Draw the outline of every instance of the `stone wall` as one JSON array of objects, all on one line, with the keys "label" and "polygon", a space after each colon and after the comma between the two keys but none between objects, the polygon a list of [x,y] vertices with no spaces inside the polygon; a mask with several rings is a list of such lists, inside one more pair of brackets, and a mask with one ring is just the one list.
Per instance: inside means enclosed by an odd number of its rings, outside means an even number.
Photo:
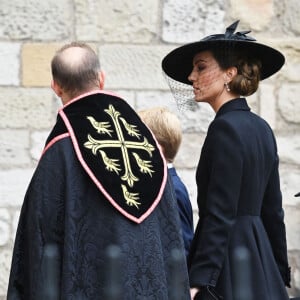
[{"label": "stone wall", "polygon": [[[286,55],[286,63],[281,72],[261,84],[258,93],[248,99],[252,109],[268,121],[274,130],[277,138],[281,163],[280,172],[286,219],[289,255],[292,268],[293,288],[289,290],[291,295],[300,294],[300,200],[293,195],[300,191],[300,102],[298,98],[300,91],[300,5],[298,0],[153,0],[149,1],[141,0],[59,0],[40,1],[36,0],[0,0],[0,7],[0,271],[0,294],[4,300],[7,286],[14,236],[25,191],[35,168],[48,133],[56,118],[56,113],[60,103],[50,88],[50,60],[55,51],[60,45],[73,40],[79,40],[87,42],[97,50],[107,77],[106,88],[117,92],[128,100],[131,105],[137,109],[158,105],[166,105],[178,114],[177,109],[162,74],[160,65],[162,57],[169,51],[180,44],[198,40],[205,35],[224,32],[225,27],[240,18],[240,30],[250,29],[258,41],[267,43],[281,50]],[[196,214],[196,202],[195,169],[207,127],[214,115],[210,108],[205,104],[201,104],[195,112],[185,112],[180,115],[184,130],[183,143],[176,161],[178,171],[188,187]]]}]

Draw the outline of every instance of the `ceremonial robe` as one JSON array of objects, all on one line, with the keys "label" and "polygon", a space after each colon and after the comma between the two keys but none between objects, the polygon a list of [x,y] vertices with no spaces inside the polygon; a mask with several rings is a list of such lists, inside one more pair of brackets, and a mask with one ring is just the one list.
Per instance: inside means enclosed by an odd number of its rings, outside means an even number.
[{"label": "ceremonial robe", "polygon": [[[166,165],[155,139],[136,114],[124,100],[114,95],[98,91],[78,97],[66,105],[59,111],[57,122],[47,140],[45,148],[28,188],[21,211],[15,242],[7,296],[8,300],[19,299],[33,300],[50,299],[113,299],[109,296],[111,283],[120,288],[121,297],[117,299],[132,300],[136,299],[159,300],[172,299],[173,273],[170,259],[174,248],[181,255],[177,256],[177,267],[181,270],[176,282],[180,290],[180,299],[189,299],[189,288],[183,242],[181,234],[175,196],[167,174]],[[119,254],[113,262],[111,259],[110,249],[119,249]],[[49,290],[49,283],[53,290]]]}]

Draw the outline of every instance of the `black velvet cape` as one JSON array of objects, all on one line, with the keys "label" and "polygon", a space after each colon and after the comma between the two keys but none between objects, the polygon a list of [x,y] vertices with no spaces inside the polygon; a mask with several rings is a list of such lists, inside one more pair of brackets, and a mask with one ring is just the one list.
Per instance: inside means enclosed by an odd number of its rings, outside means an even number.
[{"label": "black velvet cape", "polygon": [[[148,129],[140,123],[139,118],[126,102],[119,98],[105,93],[96,92],[80,98],[60,110],[57,122],[47,141],[46,146],[26,193],[20,216],[15,242],[8,290],[7,299],[113,299],[108,294],[110,285],[115,284],[119,287],[121,295],[118,299],[132,300],[137,299],[173,299],[172,293],[175,282],[177,289],[177,299],[189,299],[189,285],[183,244],[173,187],[167,175],[165,165],[155,141]],[[121,152],[120,144],[124,145],[129,141],[144,141],[144,137],[153,146],[153,150],[133,149],[143,163],[138,164],[128,144]],[[96,143],[107,154],[100,157],[99,150],[92,151],[93,141],[102,139],[111,140],[115,148],[111,150]],[[120,255],[112,271],[107,250],[112,244],[118,247]],[[130,156],[127,167],[131,165],[131,173],[140,180],[133,183],[123,178],[125,168],[124,161],[126,155]],[[171,254],[174,249],[179,251],[175,269],[180,270],[175,277],[174,270],[170,264]],[[120,183],[125,185],[129,201],[127,208],[125,198],[120,188]],[[117,116],[113,127],[109,113],[103,113],[103,107]],[[89,125],[88,132],[93,139],[89,139],[83,128]],[[92,117],[87,120],[86,116],[91,116],[100,123],[91,124]],[[118,160],[104,162],[105,157]],[[119,136],[114,135],[118,125]],[[84,117],[88,122],[82,126]],[[104,166],[95,169],[96,164]],[[140,172],[143,165],[145,173]],[[126,122],[119,120],[122,116]],[[115,278],[110,278],[111,272]],[[126,135],[130,131],[132,136]],[[142,136],[137,136],[138,131]]]}]

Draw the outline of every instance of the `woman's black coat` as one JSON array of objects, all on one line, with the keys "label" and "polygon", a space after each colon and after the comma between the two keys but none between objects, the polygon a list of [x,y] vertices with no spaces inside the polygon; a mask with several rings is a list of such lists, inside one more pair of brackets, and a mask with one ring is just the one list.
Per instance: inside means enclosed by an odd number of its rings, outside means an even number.
[{"label": "woman's black coat", "polygon": [[276,143],[272,130],[264,120],[250,111],[245,99],[239,98],[228,102],[221,107],[214,120],[210,125],[202,150],[196,176],[198,191],[199,220],[191,250],[189,260],[190,283],[192,287],[209,286],[215,287],[216,292],[228,300],[234,299],[235,258],[234,254],[236,247],[246,247],[250,254],[251,277],[249,284],[253,299],[258,300],[280,300],[289,299],[284,285],[289,285],[290,279],[290,270],[288,266],[286,236],[278,171],[278,159]]}]

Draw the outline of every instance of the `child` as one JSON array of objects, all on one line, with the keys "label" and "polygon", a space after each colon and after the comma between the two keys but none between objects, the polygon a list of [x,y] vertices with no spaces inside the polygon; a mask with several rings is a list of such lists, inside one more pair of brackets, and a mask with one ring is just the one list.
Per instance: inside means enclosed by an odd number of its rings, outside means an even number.
[{"label": "child", "polygon": [[174,186],[180,218],[186,256],[187,256],[194,233],[193,220],[193,213],[191,204],[187,190],[184,184],[178,175],[173,165],[173,162],[182,141],[182,132],[180,122],[177,116],[165,107],[155,107],[143,110],[138,113],[142,120],[150,129],[153,133],[161,147],[165,158],[168,164],[168,169]]}]

